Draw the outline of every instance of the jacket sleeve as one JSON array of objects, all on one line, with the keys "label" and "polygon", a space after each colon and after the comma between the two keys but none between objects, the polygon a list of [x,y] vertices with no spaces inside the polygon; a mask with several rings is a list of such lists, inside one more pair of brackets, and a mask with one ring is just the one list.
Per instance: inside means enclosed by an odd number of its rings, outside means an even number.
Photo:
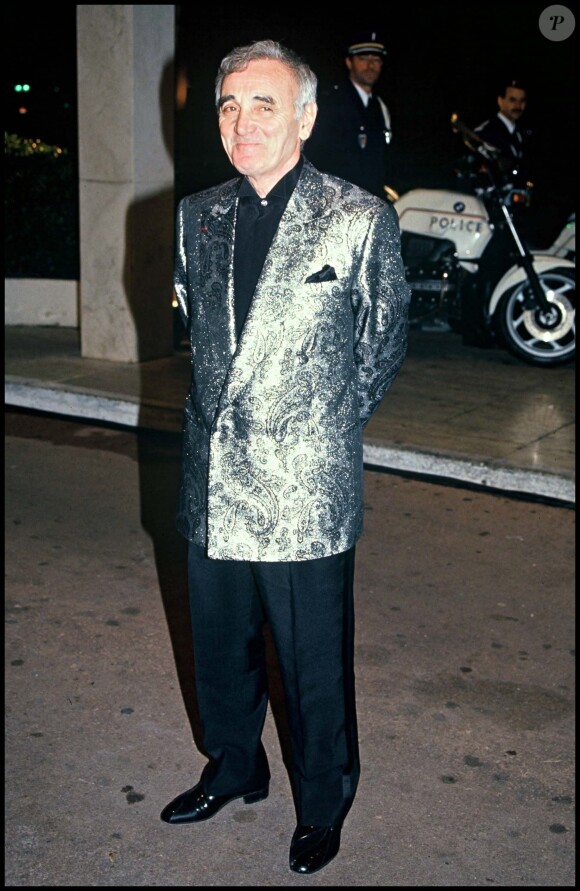
[{"label": "jacket sleeve", "polygon": [[187,329],[189,319],[187,285],[188,278],[187,265],[187,243],[186,220],[186,199],[182,199],[178,206],[176,220],[175,245],[174,272],[174,289],[182,322]]},{"label": "jacket sleeve", "polygon": [[359,269],[354,282],[352,296],[355,320],[354,355],[356,363],[360,421],[364,428],[396,377],[406,354],[408,341],[408,315],[411,290],[406,282],[401,254],[399,222],[395,209],[386,203],[373,218],[364,243]]}]

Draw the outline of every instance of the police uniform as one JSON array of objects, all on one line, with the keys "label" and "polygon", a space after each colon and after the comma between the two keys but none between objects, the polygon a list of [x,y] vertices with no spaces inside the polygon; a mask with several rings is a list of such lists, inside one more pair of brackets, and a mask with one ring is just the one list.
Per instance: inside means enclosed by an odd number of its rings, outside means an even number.
[{"label": "police uniform", "polygon": [[487,143],[491,145],[499,151],[500,166],[505,173],[514,169],[518,171],[522,180],[529,175],[529,171],[524,163],[528,140],[528,133],[522,130],[515,124],[510,128],[504,116],[499,113],[475,128],[475,132]]},{"label": "police uniform", "polygon": [[[384,186],[386,182],[387,148],[391,138],[391,123],[389,111],[383,100],[372,92],[366,106],[362,97],[364,91],[357,88],[350,78],[345,78],[344,82],[334,85],[330,90],[321,92],[318,103],[319,107],[315,128],[304,149],[305,154],[320,170],[333,174],[353,183],[379,197],[385,198]],[[368,36],[358,39],[347,48],[348,56],[373,53],[383,57],[387,54],[384,45],[372,31]]]}]

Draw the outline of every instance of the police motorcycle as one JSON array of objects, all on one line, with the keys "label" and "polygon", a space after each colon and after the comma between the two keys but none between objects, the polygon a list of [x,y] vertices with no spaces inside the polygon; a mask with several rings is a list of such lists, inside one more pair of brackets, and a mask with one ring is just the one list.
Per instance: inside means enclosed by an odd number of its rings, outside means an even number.
[{"label": "police motorcycle", "polygon": [[517,228],[517,208],[530,203],[531,183],[520,189],[506,178],[498,161],[496,151],[452,114],[452,126],[470,152],[470,181],[465,191],[416,188],[399,196],[387,188],[387,197],[392,200],[399,217],[403,260],[412,294],[410,313],[411,324],[435,319],[463,337],[463,342],[483,347],[498,344],[526,363],[546,367],[563,365],[575,359],[575,215],[568,220],[552,246],[543,251],[530,250]]}]

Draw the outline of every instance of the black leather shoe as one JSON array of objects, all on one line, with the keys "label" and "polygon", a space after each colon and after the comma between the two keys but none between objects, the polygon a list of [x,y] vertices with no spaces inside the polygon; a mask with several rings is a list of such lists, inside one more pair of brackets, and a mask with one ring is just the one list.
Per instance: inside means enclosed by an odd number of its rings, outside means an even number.
[{"label": "black leather shoe", "polygon": [[297,873],[310,874],[323,868],[338,853],[340,845],[341,826],[318,826],[298,825],[293,835],[290,850],[290,868]]},{"label": "black leather shoe", "polygon": [[214,796],[206,794],[200,781],[196,786],[180,795],[167,805],[161,813],[161,819],[172,824],[193,823],[208,820],[226,805],[236,799],[243,798],[245,804],[250,804],[266,799],[270,790],[268,786],[260,790],[244,794],[237,794],[226,796]]}]

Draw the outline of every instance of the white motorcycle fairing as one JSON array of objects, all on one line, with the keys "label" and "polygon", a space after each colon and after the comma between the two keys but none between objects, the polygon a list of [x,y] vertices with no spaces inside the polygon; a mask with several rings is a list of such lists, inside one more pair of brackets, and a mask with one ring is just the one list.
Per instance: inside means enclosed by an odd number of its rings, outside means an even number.
[{"label": "white motorcycle fairing", "polygon": [[433,238],[450,240],[454,243],[458,260],[471,261],[481,258],[495,231],[489,221],[489,215],[483,202],[475,196],[463,193],[438,189],[425,189],[419,188],[405,193],[394,202],[402,231]]},{"label": "white motorcycle fairing", "polygon": [[[526,280],[527,276],[525,270],[519,266],[511,266],[498,282],[493,291],[489,302],[488,311],[492,317],[503,295],[514,286]],[[534,254],[533,261],[534,268],[538,274],[552,270],[566,268],[575,269],[575,263],[563,258],[559,258],[549,254]]]}]

